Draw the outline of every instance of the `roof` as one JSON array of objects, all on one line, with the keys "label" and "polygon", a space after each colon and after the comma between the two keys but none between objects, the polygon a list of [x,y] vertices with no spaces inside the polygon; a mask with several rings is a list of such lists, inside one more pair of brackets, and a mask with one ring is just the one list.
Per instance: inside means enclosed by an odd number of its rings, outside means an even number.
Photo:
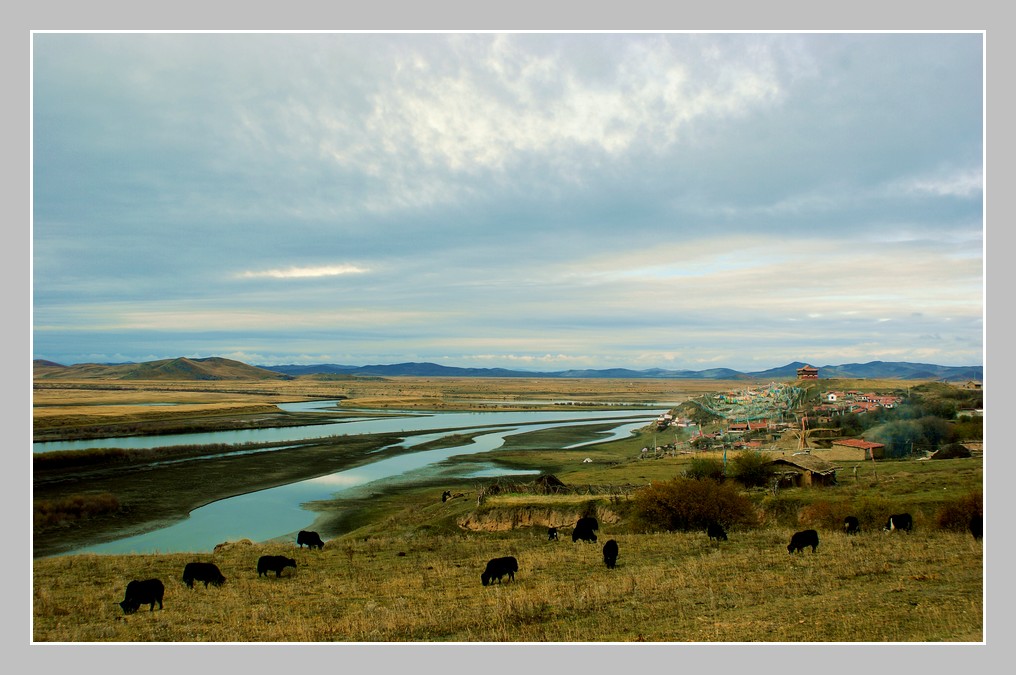
[{"label": "roof", "polygon": [[871,449],[884,447],[884,444],[866,441],[859,439],[843,439],[832,441],[833,445],[841,445],[863,449]]},{"label": "roof", "polygon": [[811,455],[796,455],[791,457],[782,457],[772,460],[771,464],[785,464],[810,471],[820,474],[827,474],[834,473],[836,468],[833,464],[821,458]]}]

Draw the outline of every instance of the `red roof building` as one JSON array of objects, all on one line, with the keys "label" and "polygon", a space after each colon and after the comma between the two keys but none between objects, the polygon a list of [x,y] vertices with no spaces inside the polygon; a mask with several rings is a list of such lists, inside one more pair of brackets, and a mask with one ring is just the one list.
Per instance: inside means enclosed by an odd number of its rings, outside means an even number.
[{"label": "red roof building", "polygon": [[818,369],[807,365],[801,368],[797,369],[797,375],[798,379],[818,379]]}]

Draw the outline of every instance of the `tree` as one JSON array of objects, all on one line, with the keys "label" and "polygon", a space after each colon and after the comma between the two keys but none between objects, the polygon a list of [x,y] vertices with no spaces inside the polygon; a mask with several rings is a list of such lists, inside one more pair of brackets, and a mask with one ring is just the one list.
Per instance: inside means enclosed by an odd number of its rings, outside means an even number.
[{"label": "tree", "polygon": [[688,469],[683,473],[687,477],[700,480],[705,479],[711,479],[721,483],[726,478],[724,465],[722,461],[716,458],[696,457],[691,460]]},{"label": "tree", "polygon": [[728,482],[720,483],[713,480],[698,480],[693,478],[679,477],[666,482],[654,481],[650,486],[636,491],[633,496],[633,515],[644,530],[662,530],[673,531],[705,530],[709,523],[716,522],[727,528],[734,526],[748,527],[757,525],[757,516],[751,500],[739,491],[735,484]]},{"label": "tree", "polygon": [[735,456],[732,460],[729,475],[746,487],[759,487],[768,485],[772,474],[770,459],[762,453],[757,451],[743,451]]}]

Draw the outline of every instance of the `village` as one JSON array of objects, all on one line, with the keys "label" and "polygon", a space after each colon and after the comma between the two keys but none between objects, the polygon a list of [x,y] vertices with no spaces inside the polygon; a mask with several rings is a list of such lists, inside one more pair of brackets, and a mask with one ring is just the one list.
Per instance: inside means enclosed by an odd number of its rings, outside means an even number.
[{"label": "village", "polygon": [[[835,483],[838,467],[832,463],[871,462],[887,459],[886,444],[847,434],[836,421],[846,415],[878,416],[900,406],[906,399],[897,388],[888,391],[855,389],[822,389],[813,387],[818,378],[818,369],[806,366],[798,370],[798,383],[772,383],[718,393],[691,401],[657,418],[654,438],[663,442],[641,449],[642,459],[721,452],[725,460],[728,452],[759,452],[768,457],[781,483],[798,486]],[[969,449],[953,444],[949,448],[925,453],[921,459],[971,455]],[[963,389],[979,388],[979,383],[967,383]]]}]

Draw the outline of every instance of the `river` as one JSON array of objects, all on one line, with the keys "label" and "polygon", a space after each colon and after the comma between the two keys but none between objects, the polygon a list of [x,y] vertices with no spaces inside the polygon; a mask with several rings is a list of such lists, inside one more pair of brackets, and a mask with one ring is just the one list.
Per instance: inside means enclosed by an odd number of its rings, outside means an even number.
[{"label": "river", "polygon": [[[315,426],[166,436],[97,439],[85,442],[90,447],[158,447],[198,443],[243,443],[269,440],[282,442],[347,433],[356,434],[443,429],[430,434],[416,434],[393,446],[407,449],[461,431],[485,431],[466,444],[440,449],[409,452],[324,476],[221,500],[193,510],[185,520],[151,532],[74,550],[67,553],[131,553],[210,552],[220,542],[244,539],[264,541],[291,536],[314,523],[316,513],[303,507],[309,502],[332,499],[377,481],[412,483],[416,479],[438,475],[450,478],[493,476],[521,473],[488,462],[478,467],[443,463],[453,456],[488,452],[501,446],[508,435],[614,419],[618,423],[611,432],[596,440],[573,444],[571,448],[628,437],[631,432],[652,422],[663,410],[628,410],[618,411],[550,411],[455,413],[426,413],[402,411],[385,418],[365,418]],[[335,401],[279,405],[289,411],[306,411],[320,408],[335,411]],[[44,449],[32,448],[37,452],[60,449],[79,449],[76,442],[55,447],[56,441]],[[223,440],[240,434],[241,440]],[[125,445],[111,445],[113,441],[129,443]]]}]

